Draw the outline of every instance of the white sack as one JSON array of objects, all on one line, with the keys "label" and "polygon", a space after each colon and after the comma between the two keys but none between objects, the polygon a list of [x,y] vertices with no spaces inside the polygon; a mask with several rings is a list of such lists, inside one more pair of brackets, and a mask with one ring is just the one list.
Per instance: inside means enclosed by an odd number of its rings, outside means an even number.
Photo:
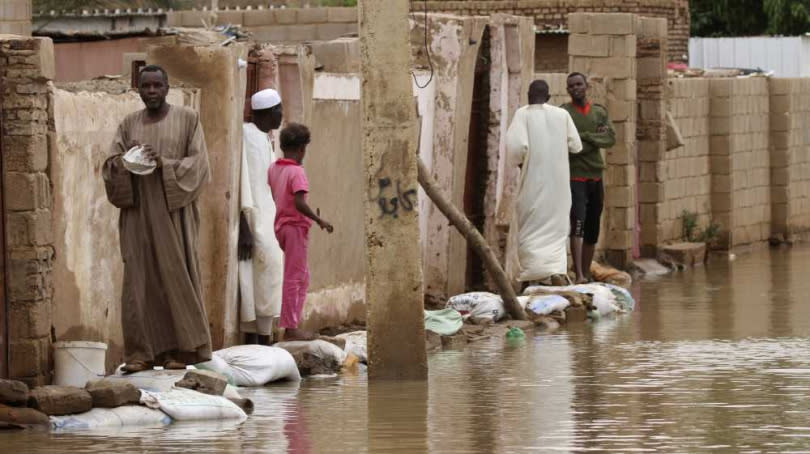
[{"label": "white sack", "polygon": [[486,292],[471,292],[451,297],[448,301],[446,307],[451,308],[461,313],[464,318],[469,318],[475,323],[496,322],[505,316],[505,309],[501,297],[495,294]]},{"label": "white sack", "polygon": [[247,418],[246,413],[238,406],[223,396],[214,396],[182,388],[176,388],[166,392],[156,392],[142,391],[141,403],[151,408],[158,408],[176,421],[192,421],[237,419],[243,421]]},{"label": "white sack", "polygon": [[345,339],[346,343],[344,349],[347,354],[351,354],[355,356],[363,363],[367,363],[367,331],[356,331],[354,332],[346,333],[335,336],[339,339]]},{"label": "white sack", "polygon": [[248,387],[261,386],[274,381],[283,380],[300,380],[300,375],[295,360],[289,352],[281,348],[259,345],[239,345],[214,352],[211,361],[196,366],[217,372],[227,377],[229,382],[237,386],[244,386]]},{"label": "white sack", "polygon": [[172,418],[158,409],[153,409],[138,405],[129,405],[111,409],[103,408],[95,408],[85,413],[63,416],[51,416],[50,419],[53,430],[83,430],[110,427],[153,426],[161,426],[171,424]]}]

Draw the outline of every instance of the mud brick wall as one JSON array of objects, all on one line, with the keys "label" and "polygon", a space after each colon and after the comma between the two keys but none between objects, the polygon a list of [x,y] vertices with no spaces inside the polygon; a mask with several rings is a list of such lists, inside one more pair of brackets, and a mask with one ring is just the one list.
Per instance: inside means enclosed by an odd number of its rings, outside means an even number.
[{"label": "mud brick wall", "polygon": [[769,106],[768,81],[763,78],[710,80],[711,108],[710,130],[711,134],[712,208],[714,221],[720,224],[722,229],[719,243],[721,247],[730,248],[768,239],[770,235],[771,212],[769,134]]},{"label": "mud brick wall", "polygon": [[810,79],[769,79],[770,92],[771,170],[772,233],[790,241],[796,234],[810,230],[810,128]]},{"label": "mud brick wall", "polygon": [[216,12],[199,10],[168,12],[167,17],[167,26],[202,27],[204,22],[211,24],[228,24],[241,25],[252,34],[256,41],[280,43],[335,39],[344,35],[357,33],[357,10],[352,7],[326,7],[324,8],[242,9],[220,10]]},{"label": "mud brick wall", "polygon": [[[494,12],[500,12],[534,17],[536,25],[540,27],[551,27],[566,26],[568,14],[579,12],[596,13],[631,13],[654,18],[667,18],[670,44],[669,57],[674,60],[684,60],[683,56],[688,52],[688,43],[690,23],[688,0],[524,0],[520,1],[510,0],[464,1],[433,0],[428,2],[428,6],[431,10],[470,15],[488,15]],[[412,9],[423,7],[414,2]]]},{"label": "mud brick wall", "polygon": [[3,186],[2,193],[4,198],[8,277],[10,368],[10,376],[34,385],[47,383],[50,373],[50,357],[52,297],[51,269],[54,254],[52,224],[52,200],[48,158],[52,126],[50,121],[49,82],[54,77],[53,48],[50,39],[21,38],[0,40],[0,81],[2,85],[2,131]]},{"label": "mud brick wall", "polygon": [[591,97],[594,101],[605,103],[616,131],[616,144],[605,153],[606,170],[604,174],[605,194],[605,208],[603,214],[603,226],[599,246],[604,252],[606,259],[615,266],[623,267],[632,259],[636,221],[636,119],[637,35],[641,28],[641,21],[637,15],[620,13],[604,14],[575,13],[568,16],[568,24],[571,34],[569,40],[570,70],[587,74],[592,85],[604,85],[605,99],[600,99],[592,88]]},{"label": "mud brick wall", "polygon": [[31,0],[0,0],[0,34],[10,34],[26,36],[31,36],[31,27],[32,7]]},{"label": "mud brick wall", "polygon": [[665,152],[661,168],[664,185],[663,199],[658,211],[658,244],[683,240],[683,214],[684,210],[697,214],[698,228],[703,229],[709,225],[712,216],[711,201],[711,180],[709,147],[710,95],[708,79],[670,79],[667,83],[667,110],[672,116],[684,139],[684,146]]},{"label": "mud brick wall", "polygon": [[[565,27],[568,14],[578,12],[603,13],[632,13],[648,17],[667,18],[670,44],[669,57],[673,60],[686,61],[690,28],[689,0],[576,0],[432,0],[427,2],[427,9],[432,12],[442,12],[461,15],[488,16],[494,13],[502,13],[533,17],[536,25],[542,27]],[[232,8],[223,15],[221,11],[219,21],[242,24],[249,28],[267,27],[257,33],[258,40],[283,41],[289,38],[294,41],[305,35],[309,39],[333,39],[315,37],[318,33],[330,35],[336,30],[348,30],[339,26],[325,27],[318,25],[333,21],[329,20],[308,21],[309,15],[322,16],[321,12],[305,13],[305,17],[293,19],[294,13],[285,12],[282,19],[273,18],[276,14],[256,11],[257,7],[286,6],[285,11],[320,10],[335,10],[335,8],[304,8],[319,5],[318,0],[219,0],[220,8]],[[182,24],[170,19],[170,24],[197,27],[201,26],[199,18],[203,11],[183,12]],[[343,10],[339,15],[352,16],[348,22],[357,23],[355,8],[337,8]],[[562,70],[560,66],[544,67],[540,64],[535,68],[548,72]],[[421,1],[412,3],[412,10],[422,12],[425,5]],[[242,17],[242,11],[237,12],[235,8],[244,9],[248,7],[253,8]],[[211,4],[207,1],[196,4],[200,8]],[[302,28],[287,28],[294,25],[306,26]],[[562,56],[566,51],[561,47]],[[356,26],[351,31],[356,32]]]}]

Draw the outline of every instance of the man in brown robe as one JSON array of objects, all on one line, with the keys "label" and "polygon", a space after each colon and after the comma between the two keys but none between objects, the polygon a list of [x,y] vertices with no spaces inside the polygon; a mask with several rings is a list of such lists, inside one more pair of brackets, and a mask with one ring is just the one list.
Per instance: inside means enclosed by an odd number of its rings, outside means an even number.
[{"label": "man in brown robe", "polygon": [[[197,200],[204,184],[209,179],[209,165],[205,141],[198,114],[189,108],[171,105],[166,102],[169,86],[166,71],[157,66],[146,66],[140,71],[139,92],[146,108],[128,115],[119,126],[109,157],[103,167],[103,177],[109,202],[121,209],[119,222],[121,251],[124,264],[124,278],[122,296],[122,315],[125,355],[124,372],[135,372],[158,366],[177,369],[212,358],[209,327],[201,293],[199,262],[197,257],[199,218]],[[144,147],[144,158],[156,162],[156,168],[151,174],[143,175],[130,172],[124,165],[123,154],[136,144]]]}]

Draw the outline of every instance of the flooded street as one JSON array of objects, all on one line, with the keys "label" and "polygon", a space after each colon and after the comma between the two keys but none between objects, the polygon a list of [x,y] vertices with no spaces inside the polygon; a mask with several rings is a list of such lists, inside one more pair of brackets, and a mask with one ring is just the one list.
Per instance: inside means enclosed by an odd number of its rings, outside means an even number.
[{"label": "flooded street", "polygon": [[499,338],[476,343],[462,350],[431,354],[429,383],[368,383],[364,375],[305,380],[300,386],[282,385],[242,392],[256,402],[256,412],[242,426],[178,424],[169,427],[98,433],[1,433],[0,440],[4,453],[50,452],[93,453],[128,452],[266,452],[323,453],[394,452],[488,453],[497,452],[810,452],[810,273],[810,246],[787,249],[762,249],[728,262],[715,257],[710,266],[636,283],[637,311],[631,315],[531,337],[524,344],[510,345]]}]

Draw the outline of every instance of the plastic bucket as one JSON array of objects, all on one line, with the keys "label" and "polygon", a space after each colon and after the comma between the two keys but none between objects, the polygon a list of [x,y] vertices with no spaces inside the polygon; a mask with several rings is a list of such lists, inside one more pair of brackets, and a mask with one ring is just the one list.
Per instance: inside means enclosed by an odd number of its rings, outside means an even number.
[{"label": "plastic bucket", "polygon": [[62,341],[54,343],[54,366],[55,370],[54,385],[84,387],[89,380],[95,380],[105,376],[105,364],[107,345],[99,342],[77,341]]}]

